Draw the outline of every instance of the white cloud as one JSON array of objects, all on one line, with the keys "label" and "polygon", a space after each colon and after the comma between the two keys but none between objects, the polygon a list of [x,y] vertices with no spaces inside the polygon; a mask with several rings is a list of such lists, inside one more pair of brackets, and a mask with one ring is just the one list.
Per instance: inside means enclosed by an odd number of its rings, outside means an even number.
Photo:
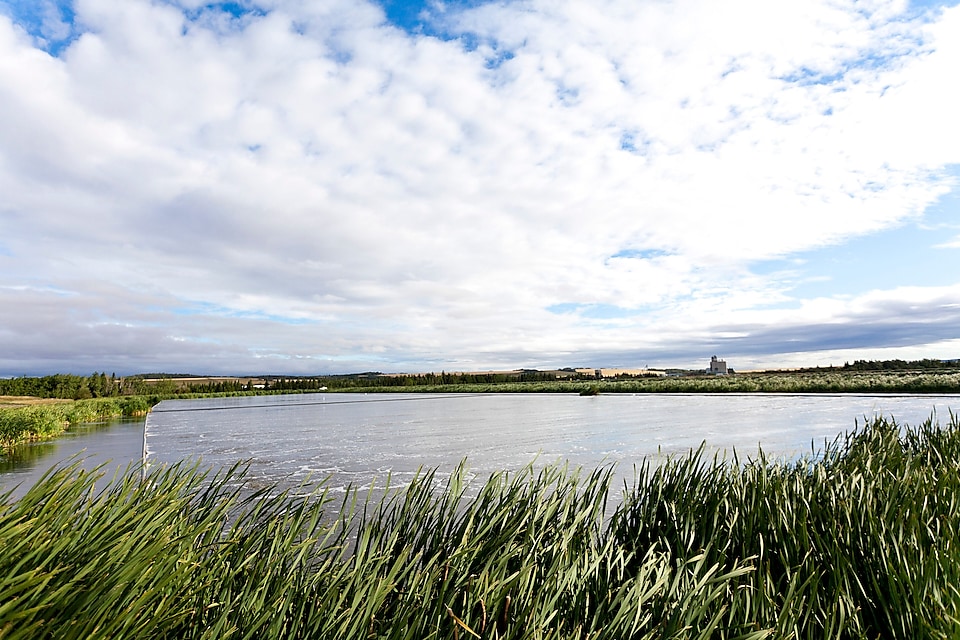
[{"label": "white cloud", "polygon": [[[783,283],[750,273],[750,263],[828,244],[916,218],[947,189],[944,166],[959,162],[955,100],[943,85],[960,59],[960,9],[945,9],[932,23],[904,17],[904,3],[712,3],[693,0],[659,3],[513,2],[440,12],[449,29],[473,33],[479,46],[408,34],[388,24],[380,8],[361,2],[312,3],[274,0],[263,13],[234,19],[185,0],[177,5],[131,0],[78,0],[75,13],[86,31],[56,58],[40,50],[9,19],[0,17],[0,285],[53,285],[73,292],[109,326],[166,340],[176,333],[201,354],[230,343],[224,363],[245,363],[246,353],[308,356],[311,363],[374,354],[397,366],[445,358],[519,365],[561,353],[632,351],[717,331],[704,316],[741,324],[753,308],[789,302]],[[8,299],[61,338],[69,334],[70,314],[54,321],[46,310],[77,304],[42,297]],[[188,315],[162,311],[144,318],[130,307],[143,294],[158,310],[201,305]],[[625,309],[619,317],[590,317],[597,304]],[[0,322],[14,341],[27,324]],[[547,311],[565,303],[581,310],[564,314]],[[842,319],[845,300],[832,312]]]}]

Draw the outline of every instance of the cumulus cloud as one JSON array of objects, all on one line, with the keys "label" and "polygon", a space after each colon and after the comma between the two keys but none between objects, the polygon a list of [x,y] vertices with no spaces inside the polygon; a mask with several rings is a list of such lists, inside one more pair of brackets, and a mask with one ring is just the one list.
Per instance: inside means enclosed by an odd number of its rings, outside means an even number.
[{"label": "cumulus cloud", "polygon": [[[856,308],[864,290],[819,301],[794,300],[788,283],[752,265],[914,221],[952,187],[949,168],[960,161],[955,99],[943,86],[960,60],[960,9],[946,8],[920,14],[899,2],[717,3],[687,0],[660,3],[516,1],[427,10],[437,35],[405,31],[371,2],[268,0],[239,11],[195,1],[76,0],[69,44],[52,55],[14,11],[0,16],[0,348],[0,373],[99,368],[108,360],[124,371],[171,369],[313,372],[350,370],[578,364],[592,358],[684,361],[722,344],[743,355],[856,347],[902,347],[910,332],[855,332],[854,325],[917,326],[902,306]],[[918,308],[929,310],[931,330],[915,335],[916,346],[950,338],[949,291],[917,285]],[[826,315],[807,318],[805,310],[822,303]],[[804,336],[793,350],[784,331]]]}]

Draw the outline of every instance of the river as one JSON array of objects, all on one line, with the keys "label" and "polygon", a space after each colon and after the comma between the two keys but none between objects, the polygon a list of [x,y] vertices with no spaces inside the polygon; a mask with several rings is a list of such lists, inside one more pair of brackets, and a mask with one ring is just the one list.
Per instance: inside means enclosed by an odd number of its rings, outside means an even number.
[{"label": "river", "polygon": [[471,475],[482,476],[501,470],[516,470],[536,460],[537,465],[564,459],[589,468],[615,462],[620,478],[630,480],[634,466],[646,459],[684,453],[704,442],[709,452],[727,455],[735,449],[741,457],[756,455],[759,446],[770,456],[793,458],[811,452],[876,415],[893,416],[899,423],[918,424],[936,413],[941,423],[949,421],[949,409],[960,409],[959,395],[921,395],[657,394],[582,396],[571,394],[307,394],[164,401],[144,421],[73,430],[64,439],[32,446],[48,448],[25,465],[9,461],[0,467],[0,491],[18,484],[29,487],[46,469],[82,449],[95,455],[86,465],[110,460],[113,468],[140,460],[144,428],[148,465],[153,466],[192,458],[205,466],[226,467],[239,460],[249,460],[248,480],[252,486],[287,485],[326,479],[333,491],[382,483],[389,473],[393,486],[405,484],[420,468],[439,469],[441,478],[465,458]]},{"label": "river", "polygon": [[54,440],[25,444],[17,447],[10,457],[0,458],[0,493],[11,491],[14,497],[19,497],[38,481],[48,470],[57,465],[76,463],[83,469],[90,470],[102,466],[102,471],[111,475],[141,461],[145,418],[134,419],[120,419],[103,422],[76,425]]},{"label": "river", "polygon": [[946,423],[950,408],[960,408],[960,396],[908,396],[745,394],[657,394],[582,396],[571,394],[373,394],[367,395],[317,394],[289,396],[270,396],[164,402],[156,407],[146,423],[146,442],[149,464],[171,463],[187,457],[199,457],[203,464],[224,467],[238,460],[250,460],[248,478],[253,486],[327,478],[333,490],[382,482],[389,472],[392,485],[404,485],[420,468],[438,469],[441,478],[465,458],[471,474],[482,476],[501,470],[516,470],[535,460],[540,464],[563,460],[591,468],[604,463],[616,463],[619,477],[632,480],[634,466],[646,458],[684,453],[705,443],[709,452],[755,456],[760,446],[767,455],[792,458],[809,453],[876,415],[894,416],[900,423],[918,424],[935,413]]}]

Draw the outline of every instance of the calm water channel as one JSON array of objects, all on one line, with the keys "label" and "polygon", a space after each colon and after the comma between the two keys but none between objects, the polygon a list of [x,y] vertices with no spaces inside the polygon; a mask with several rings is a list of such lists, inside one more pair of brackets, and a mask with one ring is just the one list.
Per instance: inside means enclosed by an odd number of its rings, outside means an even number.
[{"label": "calm water channel", "polygon": [[405,484],[419,468],[439,468],[442,477],[466,457],[469,470],[480,477],[498,470],[515,470],[536,459],[538,464],[563,460],[590,467],[614,461],[621,477],[632,479],[633,467],[647,457],[682,453],[705,442],[711,451],[737,451],[741,456],[754,455],[759,446],[770,455],[793,457],[806,453],[876,415],[894,416],[900,423],[918,424],[935,412],[943,424],[949,420],[948,410],[960,410],[960,396],[787,395],[783,394],[705,395],[604,395],[586,398],[571,394],[424,395],[420,394],[312,394],[166,401],[156,406],[145,422],[117,423],[72,430],[65,439],[34,446],[26,461],[9,461],[0,465],[0,490],[31,485],[48,467],[84,450],[88,466],[110,460],[114,468],[140,459],[144,432],[150,466],[197,458],[203,465],[228,466],[239,460],[250,460],[250,484],[286,484],[329,477],[333,489],[383,482],[389,472],[394,486]]},{"label": "calm water channel", "polygon": [[58,438],[51,441],[27,444],[17,448],[11,456],[0,460],[0,492],[12,491],[14,496],[20,496],[54,465],[76,462],[84,469],[90,470],[105,464],[103,471],[112,475],[118,469],[122,470],[141,459],[143,444],[144,418],[77,425]]}]

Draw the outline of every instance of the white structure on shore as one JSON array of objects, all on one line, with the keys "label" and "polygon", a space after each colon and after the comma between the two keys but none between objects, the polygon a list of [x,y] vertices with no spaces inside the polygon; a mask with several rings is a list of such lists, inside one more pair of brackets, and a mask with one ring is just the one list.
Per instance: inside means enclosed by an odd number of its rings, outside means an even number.
[{"label": "white structure on shore", "polygon": [[726,360],[718,360],[717,356],[713,355],[707,373],[717,375],[726,375],[728,372]]}]

